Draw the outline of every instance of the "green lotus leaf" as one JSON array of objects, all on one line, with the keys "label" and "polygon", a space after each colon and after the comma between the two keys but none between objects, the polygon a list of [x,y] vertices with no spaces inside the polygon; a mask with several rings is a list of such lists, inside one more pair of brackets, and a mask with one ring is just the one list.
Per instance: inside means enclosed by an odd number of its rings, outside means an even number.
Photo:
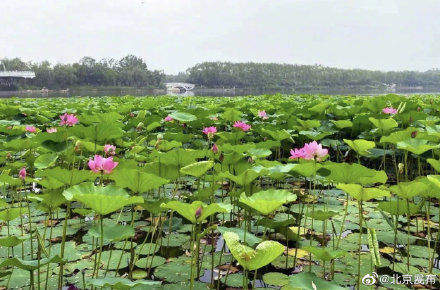
[{"label": "green lotus leaf", "polygon": [[[110,225],[108,225],[104,224],[103,229],[103,239],[105,240],[114,242],[130,238],[134,236],[135,232],[133,228],[133,227],[126,225],[126,226],[118,224]],[[99,225],[97,225],[89,229],[88,233],[92,236],[100,239],[101,235],[101,230]]]},{"label": "green lotus leaf", "polygon": [[[161,204],[161,207],[173,210],[177,212],[188,220],[192,223],[196,223],[201,222],[207,218],[207,217],[216,213],[225,213],[229,212],[226,209],[215,203],[207,205],[200,201],[195,201],[190,204],[178,201],[169,201],[169,202]],[[196,217],[196,211],[201,208],[201,212],[199,217]]]},{"label": "green lotus leaf", "polygon": [[260,243],[263,240],[251,233],[247,232],[241,228],[229,228],[221,226],[220,225],[217,229],[222,235],[226,233],[227,232],[232,232],[236,233],[239,237],[241,242],[246,243],[250,246],[252,247],[256,244]]},{"label": "green lotus leaf", "polygon": [[346,252],[342,250],[334,250],[327,248],[323,248],[311,246],[306,246],[301,249],[303,249],[311,253],[315,256],[320,260],[325,261],[329,261],[342,257],[347,254],[346,253]]},{"label": "green lotus leaf", "polygon": [[144,202],[143,197],[131,196],[123,189],[112,185],[106,186],[96,186],[92,183],[84,183],[69,188],[64,191],[63,194],[66,199],[70,201],[74,200],[82,203],[96,212],[101,215],[105,215],[118,210],[127,205],[142,203]]},{"label": "green lotus leaf", "polygon": [[62,193],[62,189],[58,189],[56,190],[45,190],[43,194],[29,194],[28,197],[29,200],[36,201],[40,202],[39,207],[46,211],[50,210],[54,210],[59,207],[63,204],[67,202],[66,201],[65,197],[60,193]]},{"label": "green lotus leaf", "polygon": [[242,116],[242,112],[233,108],[227,108],[222,115],[222,118],[227,121],[232,122],[240,120]]},{"label": "green lotus leaf", "polygon": [[315,176],[318,170],[322,168],[322,166],[320,163],[312,162],[302,162],[298,164],[293,164],[290,171],[292,171],[302,176],[307,177],[311,177]]},{"label": "green lotus leaf", "polygon": [[398,123],[393,119],[392,118],[382,119],[378,119],[371,117],[369,119],[372,124],[382,132],[382,134],[388,133],[391,129],[398,127]]},{"label": "green lotus leaf", "polygon": [[146,128],[147,131],[150,132],[159,127],[161,127],[161,124],[158,122],[153,122],[149,124]]},{"label": "green lotus leaf", "polygon": [[166,198],[163,198],[159,199],[146,199],[143,204],[140,204],[140,207],[144,208],[144,209],[153,214],[157,214],[161,212],[166,211],[166,209],[161,207],[161,203],[162,204],[167,202],[171,200]]},{"label": "green lotus leaf", "polygon": [[166,259],[160,256],[156,256],[149,256],[148,257],[139,259],[136,263],[136,266],[140,268],[147,269],[151,267],[152,268],[153,268],[157,267],[166,263]]},{"label": "green lotus leaf", "polygon": [[2,199],[0,197],[0,208],[4,208],[8,206],[8,203]]},{"label": "green lotus leaf", "polygon": [[3,172],[4,173],[0,174],[0,185],[4,186],[7,185],[14,186],[18,186],[22,184],[22,180],[21,180],[18,178],[14,178],[10,176]]},{"label": "green lotus leaf", "polygon": [[436,172],[440,172],[440,160],[432,159],[433,158],[428,158],[427,161],[435,170]]},{"label": "green lotus leaf", "polygon": [[239,236],[235,233],[231,232],[226,232],[223,236],[226,243],[232,254],[242,267],[250,271],[258,269],[270,263],[283,253],[285,247],[281,244],[275,241],[264,241],[257,246],[255,250],[248,246],[240,244],[240,240]]},{"label": "green lotus leaf", "polygon": [[427,151],[438,148],[440,147],[440,145],[433,145],[427,144],[429,140],[411,138],[397,143],[397,147],[398,149],[402,149],[413,153],[417,155],[420,155]]},{"label": "green lotus leaf", "polygon": [[24,242],[29,237],[19,236],[8,236],[6,237],[1,237],[0,240],[0,246],[5,247],[14,247]]},{"label": "green lotus leaf", "polygon": [[176,120],[180,121],[181,122],[189,122],[197,120],[197,117],[194,115],[189,113],[183,112],[174,112],[170,114],[169,115],[169,116]]},{"label": "green lotus leaf", "polygon": [[288,131],[284,129],[280,130],[271,130],[263,128],[262,127],[262,132],[266,133],[271,136],[274,140],[281,141],[287,139],[289,139],[292,143],[293,141],[291,134]]},{"label": "green lotus leaf", "polygon": [[104,277],[106,278],[90,279],[87,284],[97,287],[109,287],[112,289],[130,289],[136,287],[144,287],[142,288],[148,287],[157,286],[161,284],[161,281],[141,280],[132,281],[126,278],[116,277]]},{"label": "green lotus leaf", "polygon": [[21,269],[29,271],[33,271],[46,265],[50,263],[64,263],[64,260],[62,259],[57,255],[56,255],[49,258],[45,258],[38,260],[24,260],[19,258],[13,257],[14,258],[9,258],[0,263],[0,267],[13,266],[14,266]]},{"label": "green lotus leaf", "polygon": [[350,120],[340,120],[334,121],[336,120],[331,120],[331,122],[339,129],[350,128],[354,125],[353,124]]},{"label": "green lotus leaf", "polygon": [[355,163],[354,164],[340,163],[326,162],[322,169],[318,173],[323,176],[329,181],[333,183],[355,183],[363,185],[379,183],[385,183],[388,178],[384,171],[377,171]]},{"label": "green lotus leaf", "polygon": [[376,199],[382,197],[386,197],[390,196],[390,192],[388,191],[377,188],[367,188],[360,186],[362,185],[354,184],[339,184],[338,183],[337,188],[341,189],[357,200],[360,201],[367,201],[372,199]]},{"label": "green lotus leaf", "polygon": [[264,158],[270,156],[272,153],[272,151],[268,149],[258,148],[252,148],[247,151],[249,156],[259,158]]},{"label": "green lotus leaf", "polygon": [[333,134],[335,132],[325,131],[309,130],[311,131],[299,131],[299,134],[307,137],[311,140],[320,140],[324,138]]},{"label": "green lotus leaf", "polygon": [[309,272],[300,272],[302,273],[291,275],[289,276],[289,280],[287,285],[282,288],[282,290],[291,290],[295,289],[308,290],[324,289],[329,290],[341,290],[346,289],[336,284],[335,282],[327,281],[317,277],[315,273]]},{"label": "green lotus leaf", "polygon": [[25,213],[25,209],[23,208],[10,208],[0,211],[0,220],[7,221],[11,221],[17,218],[21,215]]},{"label": "green lotus leaf", "polygon": [[377,208],[385,212],[389,213],[393,215],[402,215],[407,214],[409,209],[410,216],[415,214],[418,213],[423,205],[423,203],[415,204],[411,202],[407,205],[407,201],[402,199],[398,199],[400,200],[394,200],[382,202],[380,202]]},{"label": "green lotus leaf", "polygon": [[44,154],[37,157],[34,163],[35,168],[40,169],[48,168],[49,167],[53,166],[58,158],[58,155],[55,153],[46,153],[48,154]]},{"label": "green lotus leaf", "polygon": [[404,141],[413,137],[414,132],[418,133],[417,134],[415,138],[426,137],[427,137],[427,133],[420,132],[420,128],[410,127],[403,130],[402,130],[390,133],[388,136],[382,136],[380,140],[380,143],[387,143],[396,144],[399,142]]},{"label": "green lotus leaf", "polygon": [[58,168],[39,170],[35,173],[37,177],[44,177],[50,181],[54,180],[54,184],[59,184],[61,185],[55,188],[60,187],[64,185],[76,185],[85,181],[90,180],[96,180],[96,174],[89,170],[65,169],[57,167]]},{"label": "green lotus leaf", "polygon": [[212,161],[200,161],[202,162],[198,162],[190,164],[180,169],[180,172],[184,174],[190,175],[198,178],[202,176],[203,175],[214,166],[214,162]]},{"label": "green lotus leaf", "polygon": [[260,225],[271,229],[275,229],[279,228],[286,227],[290,226],[296,223],[296,219],[290,218],[292,219],[279,220],[275,220],[271,218],[266,218],[266,217],[262,219],[259,219],[256,224],[256,225]]},{"label": "green lotus leaf", "polygon": [[256,193],[249,197],[243,192],[240,197],[239,202],[243,203],[259,212],[264,215],[268,215],[268,214],[272,213],[282,205],[286,203],[291,202],[296,200],[296,195],[286,190],[279,190],[269,189],[271,190],[261,191]]},{"label": "green lotus leaf", "polygon": [[222,172],[219,176],[227,178],[242,186],[248,185],[252,183],[255,179],[262,175],[266,173],[266,171],[265,170],[258,172],[252,169],[248,169],[239,175],[235,176],[228,172]]},{"label": "green lotus leaf", "polygon": [[288,276],[285,274],[278,272],[268,272],[270,273],[265,273],[263,276],[263,281],[267,284],[281,287],[287,284],[288,282]]},{"label": "green lotus leaf", "polygon": [[[413,181],[409,182],[401,182],[396,185],[394,185],[389,188],[391,192],[404,199],[410,199],[416,196],[422,196],[429,188],[429,186],[422,182],[416,181]],[[428,178],[431,182],[433,180],[428,177]]]},{"label": "green lotus leaf", "polygon": [[163,185],[169,182],[168,180],[153,174],[143,172],[138,169],[119,169],[121,170],[116,170],[109,176],[115,181],[116,185],[122,188],[127,188],[136,193],[143,193],[153,189],[158,188]]},{"label": "green lotus leaf", "polygon": [[162,280],[166,281],[170,283],[179,282],[185,282],[190,280],[191,259],[187,257],[180,257],[171,260],[171,262],[161,265],[156,268],[154,272],[155,277],[157,277]]},{"label": "green lotus leaf", "polygon": [[315,211],[307,213],[306,215],[309,217],[314,218],[312,219],[323,221],[331,218],[334,216],[340,214],[337,212],[333,211],[329,211],[315,210]]},{"label": "green lotus leaf", "polygon": [[350,147],[352,149],[362,156],[368,156],[369,154],[369,150],[375,148],[375,142],[362,139],[353,140],[343,139],[345,143],[347,143]]},{"label": "green lotus leaf", "polygon": [[[154,151],[151,156],[155,158],[161,165],[165,164],[166,165],[175,165],[181,168],[187,165],[195,162],[197,158],[204,157],[206,152],[202,152],[197,150],[179,148],[165,153],[157,151]],[[158,171],[154,171],[153,174]]]}]

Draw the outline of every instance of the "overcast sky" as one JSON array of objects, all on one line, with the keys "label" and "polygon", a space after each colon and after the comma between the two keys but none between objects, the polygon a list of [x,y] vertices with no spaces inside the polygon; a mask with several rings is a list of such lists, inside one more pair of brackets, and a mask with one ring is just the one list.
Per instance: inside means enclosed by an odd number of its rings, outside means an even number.
[{"label": "overcast sky", "polygon": [[22,0],[2,1],[0,8],[0,57],[19,57],[27,61],[77,62],[82,56],[120,58],[128,54],[133,54],[144,58],[151,69],[162,69],[167,73],[176,73],[202,61],[267,62],[302,64],[317,64],[346,68],[360,68],[386,70],[425,70],[440,67],[440,0],[231,0]]}]

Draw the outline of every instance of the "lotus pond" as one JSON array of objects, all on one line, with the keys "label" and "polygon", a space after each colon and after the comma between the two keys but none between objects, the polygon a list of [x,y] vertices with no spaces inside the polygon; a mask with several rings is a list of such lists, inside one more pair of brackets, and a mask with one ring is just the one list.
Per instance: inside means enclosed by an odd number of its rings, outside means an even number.
[{"label": "lotus pond", "polygon": [[9,289],[255,289],[260,288],[291,289],[438,288],[438,264],[440,177],[440,101],[437,96],[290,96],[275,95],[271,96],[225,98],[129,97],[30,99],[0,99],[0,286]]}]

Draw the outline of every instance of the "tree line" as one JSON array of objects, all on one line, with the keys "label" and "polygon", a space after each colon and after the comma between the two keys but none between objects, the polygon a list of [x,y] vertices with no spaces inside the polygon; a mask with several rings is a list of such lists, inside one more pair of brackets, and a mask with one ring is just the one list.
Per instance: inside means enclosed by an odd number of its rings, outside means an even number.
[{"label": "tree line", "polygon": [[129,55],[118,60],[110,59],[96,60],[90,57],[83,57],[79,62],[71,64],[63,64],[59,63],[54,65],[47,61],[39,62],[25,62],[18,58],[0,60],[0,71],[5,69],[9,71],[25,71],[30,70],[35,72],[36,78],[26,80],[18,79],[14,79],[10,85],[19,88],[41,87],[54,88],[68,88],[74,86],[116,86],[139,87],[145,87],[156,88],[161,86],[165,78],[165,74],[161,71],[157,70],[149,70],[146,63],[142,58],[133,55]]},{"label": "tree line", "polygon": [[[161,70],[149,70],[147,65],[143,59],[133,55],[129,55],[118,60],[106,58],[99,60],[89,57],[82,58],[79,62],[71,64],[52,64],[48,61],[38,62],[25,62],[18,58],[8,59],[0,59],[0,70],[33,70],[37,76],[33,79],[24,80],[12,79],[12,86],[19,88],[67,88],[77,86],[114,86],[154,88],[163,87],[163,82],[189,82],[194,84],[198,87],[215,88],[289,89],[296,88],[308,89],[327,88],[385,87],[395,85],[401,87],[440,87],[440,70],[434,69],[423,72],[413,71],[391,71],[387,72],[358,69],[343,69],[314,65],[299,65],[268,63],[258,63],[204,62],[196,65],[177,75],[165,75]],[[11,88],[10,82],[7,89]],[[2,88],[0,78],[0,89]]]},{"label": "tree line", "polygon": [[388,72],[358,69],[341,69],[316,65],[299,65],[268,63],[257,63],[203,62],[192,67],[187,70],[187,81],[197,85],[212,88],[219,88],[223,87],[230,88],[234,87],[239,88],[308,88],[331,87],[356,87],[367,86],[376,87],[393,85],[394,84],[401,87],[434,86],[440,87],[440,70],[436,69],[430,70],[424,72],[410,71],[392,71]]}]

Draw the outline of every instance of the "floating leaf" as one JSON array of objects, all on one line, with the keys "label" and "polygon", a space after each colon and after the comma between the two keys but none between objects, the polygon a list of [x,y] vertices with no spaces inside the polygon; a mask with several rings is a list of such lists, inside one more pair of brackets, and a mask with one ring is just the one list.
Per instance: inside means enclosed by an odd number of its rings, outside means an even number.
[{"label": "floating leaf", "polygon": [[132,281],[128,279],[119,277],[104,277],[106,278],[91,279],[88,281],[88,285],[91,285],[97,287],[109,287],[113,289],[130,289],[134,287],[148,287],[157,286],[161,284],[161,282],[148,280],[140,280]]}]

